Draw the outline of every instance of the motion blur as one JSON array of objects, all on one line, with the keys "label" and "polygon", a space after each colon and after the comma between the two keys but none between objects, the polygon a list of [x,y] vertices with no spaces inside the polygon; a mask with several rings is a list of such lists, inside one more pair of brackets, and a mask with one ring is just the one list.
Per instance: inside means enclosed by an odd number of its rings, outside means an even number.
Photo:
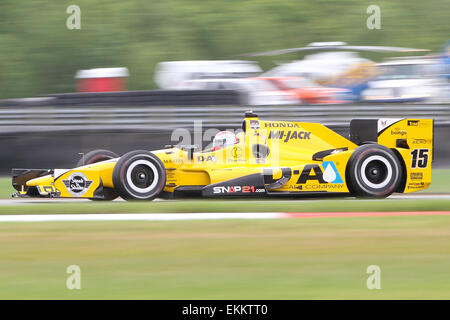
[{"label": "motion blur", "polygon": [[[448,0],[343,1],[321,0],[201,0],[107,0],[0,0],[0,299],[191,299],[182,308],[164,304],[147,307],[144,313],[154,317],[159,305],[166,319],[232,316],[243,319],[258,306],[270,319],[284,319],[271,304],[270,299],[448,299],[450,291],[450,191],[450,29]],[[269,299],[262,303],[226,305],[200,299]]]}]

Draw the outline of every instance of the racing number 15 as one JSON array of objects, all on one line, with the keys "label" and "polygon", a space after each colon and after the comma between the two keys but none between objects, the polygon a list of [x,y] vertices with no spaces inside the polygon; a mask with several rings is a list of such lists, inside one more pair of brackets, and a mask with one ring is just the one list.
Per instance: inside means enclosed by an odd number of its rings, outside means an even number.
[{"label": "racing number 15", "polygon": [[429,150],[427,149],[415,149],[411,152],[412,158],[411,168],[426,168],[428,164],[428,154]]}]

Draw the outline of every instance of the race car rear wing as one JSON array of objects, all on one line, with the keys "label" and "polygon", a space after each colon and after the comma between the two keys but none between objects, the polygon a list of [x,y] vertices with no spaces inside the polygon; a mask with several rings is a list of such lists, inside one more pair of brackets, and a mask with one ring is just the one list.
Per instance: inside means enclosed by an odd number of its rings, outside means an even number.
[{"label": "race car rear wing", "polygon": [[433,119],[406,119],[384,118],[378,119],[353,119],[350,123],[350,140],[358,145],[371,142],[378,143],[390,148],[396,148],[413,149],[418,147],[423,148],[427,148],[432,156],[431,158],[434,159],[434,123]]},{"label": "race car rear wing", "polygon": [[351,120],[350,131],[350,140],[359,145],[367,143],[377,143],[393,150],[397,155],[402,165],[403,175],[403,180],[397,191],[400,192],[412,192],[424,189],[430,185],[431,181],[431,169],[434,158],[434,124],[433,119],[379,119],[373,120],[363,119]]}]

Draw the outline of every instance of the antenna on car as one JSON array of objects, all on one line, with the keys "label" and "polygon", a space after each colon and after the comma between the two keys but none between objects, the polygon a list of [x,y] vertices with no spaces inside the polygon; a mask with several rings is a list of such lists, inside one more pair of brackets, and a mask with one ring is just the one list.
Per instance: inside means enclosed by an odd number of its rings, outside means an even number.
[{"label": "antenna on car", "polygon": [[245,111],[245,118],[251,118],[258,117],[257,114],[255,114],[252,110],[249,110]]},{"label": "antenna on car", "polygon": [[80,152],[77,154],[82,156],[82,161],[83,167],[85,165],[84,154],[83,152]]}]

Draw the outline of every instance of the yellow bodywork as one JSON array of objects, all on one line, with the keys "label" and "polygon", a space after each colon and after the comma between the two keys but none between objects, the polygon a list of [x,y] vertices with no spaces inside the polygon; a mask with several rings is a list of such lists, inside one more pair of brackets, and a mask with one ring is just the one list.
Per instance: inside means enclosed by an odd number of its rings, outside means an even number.
[{"label": "yellow bodywork", "polygon": [[[378,137],[378,143],[392,149],[396,150],[401,156],[405,169],[404,176],[406,177],[404,193],[413,192],[427,188],[431,182],[431,164],[433,160],[433,119],[404,119],[395,123],[382,132]],[[402,139],[405,143],[404,147],[397,147],[398,144],[402,145]]]},{"label": "yellow bodywork", "polygon": [[[358,145],[320,124],[283,121],[263,121],[255,117],[246,117],[245,122],[246,131],[237,135],[238,143],[220,150],[192,152],[176,147],[152,152],[163,162],[167,176],[164,192],[173,193],[178,187],[191,186],[206,186],[254,174],[260,174],[264,176],[266,192],[287,192],[291,193],[312,192],[349,192],[346,182],[346,171],[348,160]],[[411,192],[427,188],[431,181],[431,168],[433,141],[433,121],[429,119],[405,119],[396,122],[378,135],[378,143],[395,151],[405,169],[401,192]],[[118,159],[114,159],[67,170],[54,170],[53,174],[26,181],[26,186],[36,186],[44,190],[58,192],[60,197],[73,197],[94,198],[96,189],[100,186],[114,188],[112,176],[114,167]],[[83,179],[89,183],[81,195],[74,194],[67,186],[69,180],[77,179],[78,175],[83,175]],[[318,152],[332,150],[321,157],[317,157]],[[284,177],[283,183],[276,184]],[[427,156],[427,163],[423,162]]]}]

